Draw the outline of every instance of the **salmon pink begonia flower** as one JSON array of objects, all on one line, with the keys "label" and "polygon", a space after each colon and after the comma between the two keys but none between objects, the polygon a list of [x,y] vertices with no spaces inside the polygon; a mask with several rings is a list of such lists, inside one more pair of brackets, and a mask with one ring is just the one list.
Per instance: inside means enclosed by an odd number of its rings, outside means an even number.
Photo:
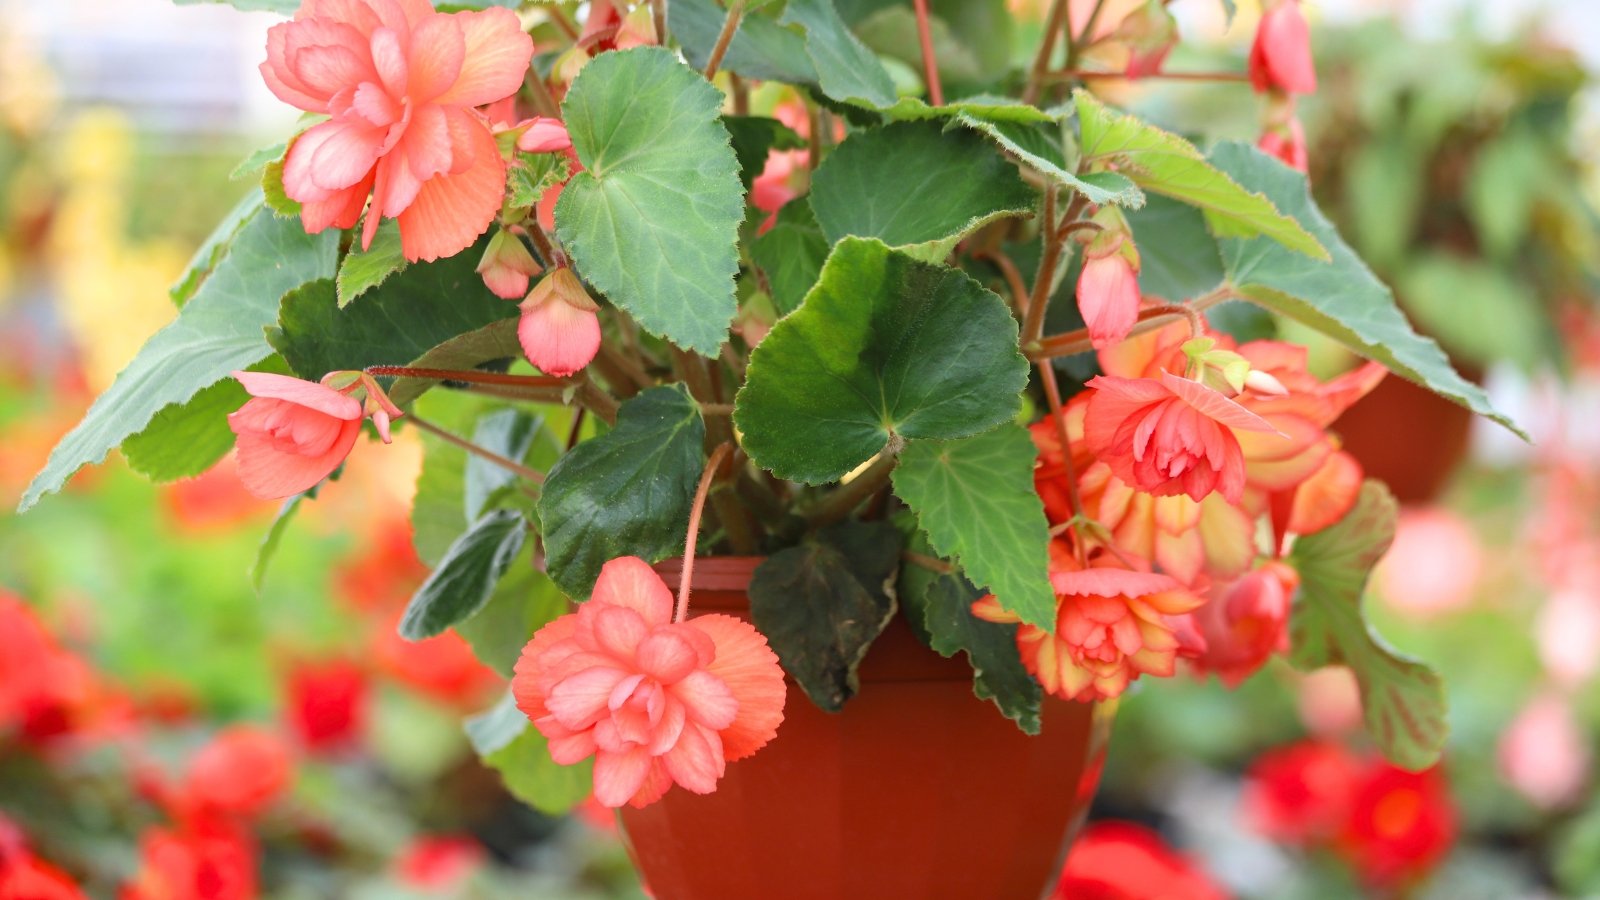
[{"label": "salmon pink begonia flower", "polygon": [[1155,496],[1186,495],[1198,502],[1216,490],[1230,503],[1237,503],[1245,487],[1245,462],[1235,430],[1272,433],[1276,430],[1263,419],[1208,386],[1162,371],[1158,378],[1127,378],[1101,375],[1087,383],[1096,392],[1089,398],[1084,424],[1086,444],[1123,481]]},{"label": "salmon pink begonia flower", "polygon": [[[1038,678],[1045,691],[1064,699],[1088,701],[1118,697],[1141,673],[1164,677],[1174,675],[1179,652],[1191,655],[1200,648],[1185,645],[1179,618],[1204,602],[1169,576],[1109,567],[1096,567],[1074,571],[1056,571],[1049,576],[1058,601],[1055,634],[1024,622],[1017,632],[1017,643],[1025,667]],[[1004,623],[1021,622],[1017,614],[1003,609],[992,595],[973,603],[972,612],[982,620]]]},{"label": "salmon pink begonia flower", "polygon": [[446,14],[435,13],[428,0],[305,0],[293,19],[268,30],[267,60],[259,67],[268,86],[280,99],[303,110],[331,117],[301,134],[288,150],[283,175],[285,194],[302,204],[302,222],[308,232],[354,227],[371,195],[361,246],[368,247],[382,218],[398,218],[404,257],[412,262],[451,256],[471,245],[488,227],[501,207],[506,167],[486,119],[474,109],[515,94],[528,70],[534,46],[512,11],[501,8]]},{"label": "salmon pink begonia flower", "polygon": [[540,273],[542,269],[519,237],[506,228],[498,230],[487,246],[476,270],[492,293],[503,299],[516,300],[527,294],[531,277]]},{"label": "salmon pink begonia flower", "polygon": [[577,610],[544,626],[523,650],[512,685],[518,706],[548,740],[551,757],[566,766],[594,756],[594,796],[601,805],[615,809],[626,803],[641,807],[657,800],[675,783],[699,795],[714,791],[727,763],[751,755],[773,738],[782,719],[786,691],[783,673],[765,639],[747,622],[725,615],[706,615],[673,623],[673,597],[660,577],[641,558],[623,557],[605,563],[590,599]]},{"label": "salmon pink begonia flower", "polygon": [[1215,673],[1228,687],[1235,688],[1264,665],[1271,655],[1288,649],[1287,623],[1294,591],[1299,581],[1298,573],[1283,563],[1271,562],[1231,583],[1215,586],[1207,602],[1193,613],[1192,619],[1206,642],[1206,649],[1192,662],[1198,671]]},{"label": "salmon pink begonia flower", "polygon": [[1077,284],[1077,302],[1094,347],[1100,349],[1116,344],[1126,338],[1136,323],[1141,300],[1136,266],[1123,253],[1111,252],[1100,256],[1088,255],[1083,264]]},{"label": "salmon pink begonia flower", "polygon": [[238,473],[247,490],[258,497],[272,499],[288,497],[311,488],[338,467],[354,446],[363,416],[363,404],[354,398],[324,385],[276,374],[237,371],[232,374],[254,398],[228,417],[229,426],[237,436]]},{"label": "salmon pink begonia flower", "polygon": [[1316,92],[1316,75],[1313,63],[1308,26],[1299,5],[1299,0],[1278,0],[1262,15],[1249,57],[1249,77],[1256,92],[1276,90],[1291,94],[1308,94]]}]

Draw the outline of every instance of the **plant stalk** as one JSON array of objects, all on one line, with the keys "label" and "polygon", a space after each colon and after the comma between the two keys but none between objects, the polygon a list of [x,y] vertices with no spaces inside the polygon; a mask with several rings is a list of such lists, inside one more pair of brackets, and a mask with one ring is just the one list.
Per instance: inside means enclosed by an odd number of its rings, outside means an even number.
[{"label": "plant stalk", "polygon": [[938,65],[932,41],[928,0],[914,0],[914,5],[926,85],[931,103],[935,106],[942,106],[944,102]]},{"label": "plant stalk", "polygon": [[836,523],[844,519],[864,501],[876,493],[889,483],[890,476],[898,461],[898,455],[904,444],[904,438],[892,433],[889,443],[874,459],[866,469],[816,505],[806,517],[813,526],[820,527]]},{"label": "plant stalk", "polygon": [[425,431],[469,453],[508,470],[537,484],[543,484],[545,480],[544,474],[462,438],[412,413],[406,417],[415,425]]},{"label": "plant stalk", "polygon": [[1024,103],[1032,104],[1037,102],[1045,77],[1049,71],[1051,58],[1054,53],[1058,35],[1065,30],[1068,11],[1068,0],[1052,0],[1046,19],[1040,45],[1033,61],[1022,98]]},{"label": "plant stalk", "polygon": [[746,4],[746,0],[734,0],[730,5],[721,31],[707,61],[704,76],[708,81],[713,80],[730,45],[738,29]]},{"label": "plant stalk", "polygon": [[673,621],[680,623],[686,620],[697,543],[704,506],[713,480],[720,466],[732,450],[731,443],[722,443],[715,448],[703,469],[692,505],[686,536],[682,570],[675,612]]}]

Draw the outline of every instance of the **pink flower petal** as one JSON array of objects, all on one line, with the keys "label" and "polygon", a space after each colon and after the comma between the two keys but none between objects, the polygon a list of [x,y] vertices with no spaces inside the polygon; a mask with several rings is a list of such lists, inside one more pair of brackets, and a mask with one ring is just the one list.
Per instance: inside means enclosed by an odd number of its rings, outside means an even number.
[{"label": "pink flower petal", "polygon": [[768,645],[766,639],[747,622],[725,615],[705,615],[690,619],[686,624],[708,635],[716,646],[716,657],[706,669],[726,686],[736,703],[736,718],[720,732],[725,753],[730,762],[750,756],[772,739],[783,719],[786,696],[786,683],[776,655]]},{"label": "pink flower petal", "polygon": [[694,646],[682,635],[663,629],[650,635],[637,647],[637,662],[640,670],[656,680],[668,685],[681,680],[697,668],[699,662]]},{"label": "pink flower petal", "polygon": [[593,360],[601,344],[602,335],[597,313],[590,310],[581,310],[552,296],[541,302],[533,302],[524,306],[518,329],[519,342],[528,360],[543,373],[558,377],[565,377],[580,371]]},{"label": "pink flower petal", "polygon": [[467,166],[459,171],[435,177],[423,184],[414,201],[399,216],[403,253],[408,261],[431,260],[451,256],[469,246],[487,230],[499,211],[504,190],[505,166],[487,124],[474,114],[452,109],[447,111],[452,139],[452,156],[456,167]]},{"label": "pink flower petal", "polygon": [[691,723],[683,730],[678,741],[660,759],[667,772],[677,784],[694,793],[707,794],[715,791],[717,782],[725,773],[726,762],[721,741],[716,731]]},{"label": "pink flower petal", "polygon": [[545,700],[545,705],[563,726],[576,730],[593,726],[608,709],[607,702],[611,692],[629,673],[620,668],[594,667],[565,678],[555,685]]},{"label": "pink flower petal", "polygon": [[619,752],[600,750],[596,755],[593,775],[595,800],[607,808],[617,808],[629,802],[645,783],[650,773],[653,759],[643,747]]},{"label": "pink flower petal", "polygon": [[[409,79],[407,93],[413,103],[421,105],[433,102],[456,82],[463,69],[467,49],[459,16],[434,14],[424,18],[412,33],[412,44],[409,56]],[[437,102],[453,102],[441,99]]]},{"label": "pink flower petal", "polygon": [[254,397],[284,400],[344,420],[359,420],[362,415],[361,404],[354,399],[317,383],[278,374],[235,371],[230,375],[242,384],[249,394]]},{"label": "pink flower petal", "polygon": [[728,728],[737,717],[738,703],[727,685],[718,677],[705,670],[697,670],[667,689],[671,696],[683,703],[691,721],[716,730]]},{"label": "pink flower petal", "polygon": [[674,598],[664,582],[647,563],[637,557],[621,557],[610,560],[603,565],[595,584],[590,603],[599,602],[628,608],[638,613],[648,625],[655,627],[669,623],[673,614]]},{"label": "pink flower petal", "polygon": [[254,495],[266,499],[281,499],[300,493],[315,485],[338,467],[352,449],[360,431],[360,419],[343,422],[343,427],[326,453],[313,457],[284,452],[273,439],[258,433],[240,434],[236,440],[237,466],[240,478],[247,490]]},{"label": "pink flower petal", "polygon": [[1163,372],[1161,376],[1161,384],[1186,403],[1208,418],[1232,429],[1280,434],[1271,424],[1234,401],[1198,382]]},{"label": "pink flower petal", "polygon": [[1096,597],[1140,597],[1181,587],[1171,576],[1113,568],[1091,568],[1084,570],[1053,573],[1050,577],[1052,587],[1058,595]]},{"label": "pink flower petal", "polygon": [[515,94],[520,88],[527,73],[534,49],[531,38],[524,32],[515,14],[504,8],[495,7],[481,11],[456,13],[451,17],[459,21],[465,44],[465,61],[454,84],[434,102],[470,107],[484,106]]}]

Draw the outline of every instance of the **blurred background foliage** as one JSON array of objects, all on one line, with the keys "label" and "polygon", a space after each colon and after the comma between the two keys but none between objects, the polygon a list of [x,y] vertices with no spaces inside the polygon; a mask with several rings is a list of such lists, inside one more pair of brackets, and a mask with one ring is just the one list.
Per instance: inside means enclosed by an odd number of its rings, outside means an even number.
[{"label": "blurred background foliage", "polygon": [[[1600,893],[1600,804],[1591,770],[1600,718],[1600,321],[1594,311],[1600,236],[1594,205],[1595,81],[1578,58],[1535,28],[1504,33],[1455,24],[1424,40],[1380,20],[1315,26],[1322,90],[1304,104],[1313,186],[1323,207],[1401,297],[1411,315],[1536,432],[1531,449],[1482,430],[1427,465],[1442,476],[1410,493],[1398,540],[1368,599],[1380,631],[1439,670],[1450,690],[1452,735],[1439,796],[1412,782],[1379,791],[1380,816],[1325,841],[1294,839],[1261,803],[1274,785],[1310,790],[1310,768],[1276,776],[1263,755],[1293,745],[1365,753],[1352,683],[1333,672],[1308,678],[1279,663],[1233,692],[1188,678],[1143,685],[1123,701],[1095,818],[1143,822],[1226,892],[1249,897],[1438,897],[1589,896]],[[468,750],[461,719],[492,704],[503,684],[454,636],[409,646],[393,635],[395,617],[426,570],[413,552],[407,514],[425,450],[408,430],[395,451],[363,458],[286,529],[258,592],[249,576],[277,509],[243,494],[227,462],[198,479],[153,486],[115,457],[22,519],[0,513],[0,590],[18,597],[62,651],[86,664],[93,687],[60,707],[101,729],[93,738],[0,713],[0,856],[15,839],[104,895],[149,865],[152,830],[183,818],[152,784],[183,777],[198,751],[230,724],[263,724],[291,747],[293,777],[247,841],[267,896],[639,896],[623,854],[605,817],[550,818],[516,802]],[[59,48],[0,26],[0,506],[8,512],[53,445],[146,337],[175,313],[166,290],[211,226],[247,188],[227,174],[259,141],[237,109],[211,125],[173,125],[148,110],[85,96]],[[1253,138],[1256,109],[1226,87],[1106,82],[1104,92],[1170,126],[1212,138]],[[1019,22],[939,0],[941,57],[975,87],[1038,34],[1022,3]],[[904,3],[840,3],[866,42],[914,74]],[[1249,10],[1225,40],[1181,45],[1171,68],[1240,68]],[[1415,458],[1446,441],[1392,433],[1379,436]],[[1401,860],[1378,875],[1370,862],[1381,851]],[[1379,777],[1336,783],[1356,795]],[[1338,351],[1321,348],[1321,365],[1342,366]],[[433,418],[467,415],[458,403]]]}]

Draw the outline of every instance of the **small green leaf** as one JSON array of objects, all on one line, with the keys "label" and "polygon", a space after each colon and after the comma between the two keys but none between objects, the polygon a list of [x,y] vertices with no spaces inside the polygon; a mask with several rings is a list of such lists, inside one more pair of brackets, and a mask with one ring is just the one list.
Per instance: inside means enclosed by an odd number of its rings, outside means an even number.
[{"label": "small green leaf", "polygon": [[235,205],[194,253],[183,274],[169,289],[169,295],[177,306],[181,307],[190,299],[203,281],[222,259],[234,239],[244,226],[264,205],[264,198],[259,190],[253,188]]},{"label": "small green leaf", "polygon": [[798,25],[805,33],[805,49],[817,74],[817,80],[822,92],[833,100],[873,108],[889,107],[896,102],[896,93],[892,79],[874,54],[849,30],[830,0],[789,0],[779,22],[784,25]]},{"label": "small green leaf", "polygon": [[[816,84],[819,76],[807,53],[805,38],[798,32],[782,25],[770,15],[747,11],[723,58],[722,69],[750,79],[798,84]],[[726,10],[714,0],[673,0],[668,6],[668,29],[680,44],[686,59],[696,70],[704,70],[726,17]]]},{"label": "small green leaf", "polygon": [[665,48],[644,47],[602,54],[585,66],[572,84],[563,103],[564,118],[584,170],[575,175],[563,191],[554,213],[560,237],[584,278],[650,331],[684,348],[715,357],[736,311],[734,283],[739,261],[736,242],[745,207],[738,163],[720,119],[722,94]]},{"label": "small green leaf", "polygon": [[394,220],[386,220],[380,225],[370,246],[365,250],[353,247],[340,266],[337,278],[338,307],[342,308],[363,294],[377,287],[392,275],[402,271],[407,264],[402,252],[398,223]]},{"label": "small green leaf", "polygon": [[337,247],[337,232],[306,235],[299,222],[257,213],[243,226],[224,257],[173,321],[154,335],[87,412],[83,420],[62,439],[22,497],[18,512],[31,508],[44,494],[58,490],[79,467],[102,460],[109,450],[140,431],[167,405],[184,402],[234,371],[255,364],[272,353],[262,331],[276,319],[282,294],[311,280],[332,277]]},{"label": "small green leaf", "polygon": [[567,180],[571,166],[563,153],[517,153],[515,162],[508,170],[508,206],[515,208],[533,207],[539,202],[546,190]]},{"label": "small green leaf", "polygon": [[[281,505],[271,525],[258,545],[256,556],[249,573],[253,589],[259,594],[263,585],[267,570],[277,551],[283,537],[302,503],[316,498],[318,492],[324,482],[320,482],[307,490],[286,499]],[[341,471],[336,469],[328,480],[337,480]]]},{"label": "small green leaf", "polygon": [[547,743],[516,706],[514,698],[508,693],[495,707],[466,721],[465,728],[470,742],[487,765],[499,772],[508,792],[548,816],[563,816],[592,792],[592,759],[572,766],[560,766],[550,758]]},{"label": "small green leaf", "polygon": [[798,150],[807,148],[806,140],[779,120],[770,117],[723,115],[721,120],[729,133],[740,166],[741,180],[747,192],[764,169],[771,150]]},{"label": "small green leaf", "polygon": [[229,174],[229,180],[240,180],[253,176],[257,176],[265,167],[270,162],[281,159],[285,156],[287,149],[287,142],[280,142],[273,145],[255,150],[241,161]]},{"label": "small green leaf", "polygon": [[1011,422],[970,438],[945,441],[909,441],[893,474],[894,493],[910,506],[938,555],[957,559],[972,582],[993,592],[1003,607],[1019,614],[1025,622],[1053,632],[1056,618],[1056,598],[1048,577],[1049,524],[1032,478],[1038,453],[1026,430]]},{"label": "small green leaf", "polygon": [[1008,121],[977,113],[964,112],[955,118],[961,125],[985,135],[1003,149],[1015,155],[1030,168],[1083,195],[1089,202],[1097,204],[1117,204],[1135,210],[1145,203],[1144,193],[1125,176],[1112,172],[1087,173],[1081,176],[1068,170],[1065,152],[1060,143],[1058,122],[1050,121],[1046,124],[1022,121]]},{"label": "small green leaf", "polygon": [[[543,418],[519,409],[501,409],[479,419],[470,441],[479,447],[516,462],[524,460],[543,426]],[[485,512],[486,505],[497,492],[517,482],[518,474],[476,455],[469,455],[466,465],[464,485],[465,515],[469,521],[475,520]]]},{"label": "small green leaf", "polygon": [[1223,239],[1220,244],[1224,267],[1235,290],[1247,299],[1322,332],[1398,374],[1499,423],[1527,438],[1509,417],[1495,411],[1481,388],[1458,375],[1436,343],[1415,333],[1396,305],[1392,293],[1343,241],[1310,197],[1304,176],[1248,145],[1224,142],[1214,149],[1210,158],[1218,168],[1249,189],[1260,191],[1312,232],[1333,252],[1330,264],[1290,252],[1267,239]]},{"label": "small green leaf", "polygon": [[836,713],[860,688],[856,668],[895,612],[895,601],[890,588],[900,561],[901,536],[892,524],[849,522],[827,528],[798,545],[773,554],[756,569],[748,589],[753,623],[769,641],[784,668],[820,708]]},{"label": "small green leaf", "polygon": [[[446,340],[408,363],[409,367],[457,370],[470,370],[488,363],[520,357],[522,353],[517,336],[518,318],[513,316],[494,321],[487,325]],[[433,379],[403,377],[395,379],[389,390],[390,399],[398,405],[405,406],[440,382]]]},{"label": "small green leaf", "polygon": [[998,218],[1032,213],[1036,194],[988,142],[968,130],[944,131],[940,124],[931,122],[898,123],[852,135],[835,149],[814,172],[810,201],[816,220],[831,244],[846,236],[873,237],[929,262],[941,262],[960,238]]},{"label": "small green leaf", "polygon": [[411,266],[369,291],[359,303],[340,308],[332,280],[310,283],[284,297],[277,327],[269,336],[272,346],[279,350],[299,377],[315,380],[332,371],[362,369],[368,366],[406,364],[450,340],[500,320],[518,316],[518,307],[491,294],[474,269],[483,242],[451,258]]},{"label": "small green leaf", "polygon": [[301,204],[289,197],[283,184],[284,159],[280,158],[269,162],[263,167],[261,177],[261,188],[266,206],[280,218],[298,218],[301,212]]},{"label": "small green leaf", "polygon": [[1116,114],[1085,90],[1074,93],[1080,123],[1082,158],[1087,162],[1114,163],[1119,171],[1147,191],[1166,195],[1201,208],[1217,237],[1267,237],[1286,247],[1326,262],[1329,252],[1296,220],[1279,211],[1267,197],[1246,189],[1214,166],[1189,142],[1132,116]]},{"label": "small green leaf", "polygon": [[[1023,666],[1015,639],[1020,625],[988,622],[973,616],[970,605],[985,594],[958,573],[939,573],[910,561],[902,566],[899,582],[899,597],[909,617],[928,641],[930,648],[948,658],[963,651],[974,670],[974,692],[979,698],[993,701],[998,709],[1027,734],[1039,734],[1042,688]],[[929,551],[925,539],[913,543],[913,549],[923,553]]]},{"label": "small green leaf", "polygon": [[1374,634],[1362,615],[1361,600],[1371,569],[1392,543],[1398,511],[1396,500],[1379,481],[1366,481],[1355,506],[1339,523],[1297,540],[1290,557],[1302,580],[1291,618],[1292,663],[1303,671],[1329,665],[1347,665],[1357,677],[1367,729],[1387,758],[1406,769],[1421,770],[1436,763],[1448,734],[1444,688],[1437,674],[1423,663],[1397,652]]},{"label": "small green leaf", "polygon": [[538,507],[546,548],[548,573],[567,594],[586,599],[603,564],[613,558],[632,555],[654,562],[681,552],[695,487],[704,463],[704,425],[697,406],[680,384],[648,390],[623,403],[615,427],[608,433],[581,443],[550,469]]},{"label": "small green leaf", "polygon": [[923,263],[871,239],[846,238],[834,248],[818,282],[799,309],[780,320],[752,354],[745,384],[737,395],[735,420],[751,458],[780,477],[815,484],[835,481],[882,450],[896,433],[904,438],[950,439],[980,433],[1014,417],[1027,379],[1027,363],[1017,350],[1017,323],[1001,299],[958,270]]},{"label": "small green leaf", "polygon": [[534,568],[530,553],[524,548],[494,590],[484,607],[467,619],[456,624],[455,629],[470,645],[479,660],[507,678],[511,677],[522,650],[538,629],[567,611],[568,601],[548,578]]},{"label": "small green leaf", "polygon": [[799,307],[805,296],[816,283],[829,252],[829,243],[816,223],[810,204],[804,197],[785,203],[771,228],[755,240],[750,249],[752,258],[765,274],[774,304],[780,315],[786,315]]},{"label": "small green leaf", "polygon": [[511,510],[495,510],[482,517],[452,545],[438,565],[412,598],[399,624],[401,637],[414,641],[432,637],[478,612],[489,600],[495,587],[521,549],[528,531],[526,521],[521,514]]}]

